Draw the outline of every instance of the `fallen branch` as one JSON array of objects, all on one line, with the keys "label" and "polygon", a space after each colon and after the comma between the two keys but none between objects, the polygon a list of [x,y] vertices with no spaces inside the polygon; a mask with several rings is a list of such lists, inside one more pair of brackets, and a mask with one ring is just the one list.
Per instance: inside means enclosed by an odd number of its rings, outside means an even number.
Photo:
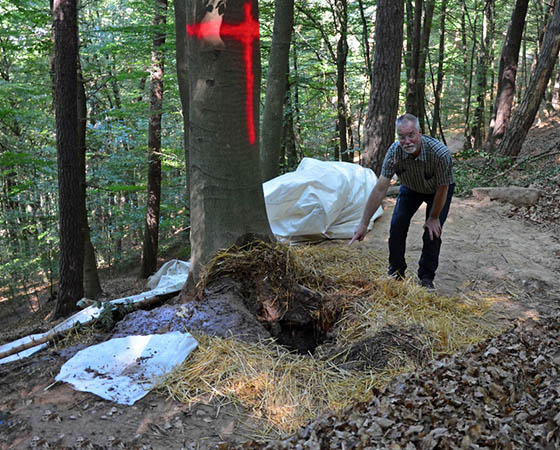
[{"label": "fallen branch", "polygon": [[[95,306],[91,306],[77,313],[36,339],[32,339],[19,345],[0,352],[0,360],[9,356],[22,352],[31,348],[51,341],[67,332],[78,323],[82,325],[88,325],[92,323],[99,317],[99,313],[102,311],[103,307],[99,308]],[[176,295],[179,291],[170,292],[143,299],[136,302],[128,302],[121,299],[108,303],[115,305],[128,305],[132,306],[134,310],[141,309],[153,304],[164,301]],[[77,320],[72,323],[72,318],[83,314],[88,308],[92,309],[90,318],[84,321]],[[8,346],[10,344],[3,344],[0,348]],[[68,326],[64,327],[62,325],[68,323]],[[18,341],[13,341],[13,343]]]}]

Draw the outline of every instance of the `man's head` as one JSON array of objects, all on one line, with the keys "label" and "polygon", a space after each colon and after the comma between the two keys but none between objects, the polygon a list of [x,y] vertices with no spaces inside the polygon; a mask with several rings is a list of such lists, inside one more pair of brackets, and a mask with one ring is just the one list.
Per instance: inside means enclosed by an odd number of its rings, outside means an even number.
[{"label": "man's head", "polygon": [[419,122],[416,116],[407,113],[397,118],[396,123],[397,135],[401,146],[406,153],[416,156],[420,153],[421,145],[421,134]]}]

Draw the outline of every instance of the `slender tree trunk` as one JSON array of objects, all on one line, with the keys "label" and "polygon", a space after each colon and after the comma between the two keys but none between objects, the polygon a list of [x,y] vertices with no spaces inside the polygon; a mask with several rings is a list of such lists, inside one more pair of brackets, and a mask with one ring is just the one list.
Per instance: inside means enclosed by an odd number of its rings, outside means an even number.
[{"label": "slender tree trunk", "polygon": [[560,1],[556,0],[554,8],[554,13],[546,28],[537,66],[536,66],[520,104],[513,116],[498,151],[500,155],[513,157],[517,157],[528,132],[534,120],[543,97],[557,59],[560,48]]},{"label": "slender tree trunk", "polygon": [[285,105],[285,111],[286,111],[283,124],[283,153],[285,154],[286,166],[286,171],[291,171],[295,169],[300,162],[297,150],[295,133],[294,128],[295,127],[294,120],[294,112],[292,104],[290,83],[288,81],[287,83]]},{"label": "slender tree trunk", "polygon": [[360,15],[362,23],[362,43],[364,50],[365,66],[370,85],[371,85],[372,81],[372,74],[371,53],[370,49],[369,40],[368,21],[365,16],[365,11],[364,7],[363,0],[358,0]]},{"label": "slender tree trunk", "polygon": [[263,114],[261,141],[261,166],[263,182],[270,180],[280,174],[280,156],[282,144],[283,117],[289,69],[289,55],[294,16],[294,0],[275,0],[275,9],[273,35],[270,53],[265,102]]},{"label": "slender tree trunk", "polygon": [[413,28],[411,46],[412,44],[412,52],[410,56],[410,64],[406,96],[406,111],[419,117],[419,103],[417,86],[419,75],[420,54],[421,50],[422,26],[422,22],[423,0],[415,0],[414,5]]},{"label": "slender tree trunk", "polygon": [[176,47],[176,68],[179,87],[179,93],[182,107],[183,125],[183,140],[185,160],[186,176],[186,191],[185,198],[188,204],[190,197],[190,171],[188,146],[189,138],[189,125],[188,121],[189,101],[188,79],[186,23],[186,0],[176,0],[174,4]]},{"label": "slender tree trunk", "polygon": [[[84,201],[81,213],[84,244],[84,262],[83,267],[84,293],[85,297],[92,299],[96,298],[101,294],[102,290],[97,268],[97,262],[94,248],[91,240],[86,201]],[[77,74],[78,80],[77,92],[78,118],[78,146],[80,158],[80,174],[82,177],[81,183],[82,191],[81,195],[86,199],[86,140],[87,108],[85,90],[80,61],[78,56],[78,70]]]},{"label": "slender tree trunk", "polygon": [[433,136],[437,136],[438,132],[438,126],[441,130],[441,117],[440,112],[441,102],[441,98],[443,87],[444,70],[443,70],[445,55],[445,24],[447,4],[447,0],[442,0],[441,4],[440,21],[440,36],[439,43],[438,66],[437,79],[434,91],[434,104],[432,125],[431,134]]},{"label": "slender tree trunk", "polygon": [[78,153],[77,80],[78,38],[77,5],[75,0],[55,0],[53,6],[53,20],[55,36],[55,57],[56,91],[55,100],[59,198],[60,270],[59,292],[54,314],[55,318],[63,317],[76,310],[76,302],[83,297],[83,267],[84,251],[81,215],[75,213],[85,209],[82,185],[83,176],[80,172],[80,158]]},{"label": "slender tree trunk", "polygon": [[425,130],[425,119],[426,115],[425,104],[426,68],[426,61],[429,49],[431,29],[434,9],[435,0],[427,0],[424,5],[425,5],[424,18],[422,30],[422,36],[420,44],[420,50],[418,66],[416,88],[416,93],[417,111],[420,124],[422,130]]},{"label": "slender tree trunk", "polygon": [[162,47],[165,42],[165,30],[160,28],[166,24],[167,0],[156,0],[155,7],[154,25],[159,28],[153,40],[152,61],[150,80],[150,115],[148,133],[148,153],[149,165],[148,172],[147,205],[144,235],[142,263],[140,277],[146,278],[157,271],[157,264],[161,192],[161,127],[163,100],[164,55]]},{"label": "slender tree trunk", "polygon": [[[258,27],[258,1],[252,0],[243,3],[194,0],[187,5],[187,16],[189,83],[191,98],[189,112],[189,146],[191,165],[191,263],[186,291],[195,286],[200,277],[203,266],[208,263],[218,250],[239,243],[250,241],[256,237],[271,239],[272,235],[266,213],[261,179],[258,137],[259,97],[261,72]],[[221,33],[211,33],[217,22]]]},{"label": "slender tree trunk", "polygon": [[379,175],[384,157],[389,146],[394,141],[395,123],[398,108],[402,46],[404,10],[404,0],[378,0],[377,8],[375,44],[376,48],[373,67],[373,82],[371,90],[368,113],[365,128],[365,147],[362,159],[362,165],[372,169]]},{"label": "slender tree trunk", "polygon": [[337,45],[336,57],[337,77],[336,85],[337,87],[337,114],[338,116],[337,127],[339,143],[339,154],[343,159],[347,154],[348,150],[347,133],[348,124],[347,126],[346,95],[346,85],[345,81],[347,56],[348,52],[347,31],[347,23],[348,19],[347,8],[347,4],[346,0],[336,0],[335,3],[337,20],[339,31],[339,39]]},{"label": "slender tree trunk", "polygon": [[477,56],[476,75],[476,84],[477,90],[476,107],[474,113],[473,125],[471,129],[471,134],[474,148],[481,149],[485,135],[485,119],[487,84],[488,63],[490,58],[489,51],[489,31],[488,29],[493,9],[493,0],[485,0],[484,14],[482,28],[482,35],[480,41],[480,49]]},{"label": "slender tree trunk", "polygon": [[529,0],[517,0],[513,11],[509,28],[503,46],[500,58],[498,77],[498,85],[493,113],[492,121],[486,145],[489,151],[493,152],[500,146],[510,122],[511,114],[515,93],[515,86],[519,55]]}]

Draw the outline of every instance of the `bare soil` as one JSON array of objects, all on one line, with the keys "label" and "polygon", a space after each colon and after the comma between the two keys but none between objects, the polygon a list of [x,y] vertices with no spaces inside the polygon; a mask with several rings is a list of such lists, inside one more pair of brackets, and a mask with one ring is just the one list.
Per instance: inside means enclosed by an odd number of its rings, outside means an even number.
[{"label": "bare soil", "polygon": [[[77,392],[67,385],[53,382],[62,364],[84,345],[63,349],[49,349],[25,360],[0,366],[0,449],[23,448],[87,448],[210,449],[224,443],[235,445],[266,434],[266,425],[239,406],[214,399],[190,407],[173,401],[158,393],[151,393],[131,407],[114,404],[87,393]],[[530,220],[507,204],[477,201],[471,198],[454,198],[443,234],[443,243],[436,283],[437,291],[449,296],[483,295],[494,300],[493,314],[496,321],[512,324],[519,320],[538,319],[558,310],[560,299],[560,242],[554,217],[542,225]],[[2,330],[11,330],[3,335],[2,342],[8,341],[10,337],[53,326],[44,320],[50,307],[45,303],[42,310],[29,319],[0,303],[0,323]],[[384,204],[385,212],[363,242],[357,244],[386,252],[390,219],[395,200],[388,197]],[[421,237],[425,211],[421,210],[416,214],[410,229],[407,250],[409,276],[415,276],[422,243]],[[107,295],[114,298],[136,292],[141,289],[133,276],[112,280],[103,285]],[[93,341],[104,340],[108,335],[98,334]],[[327,245],[347,245],[346,240]],[[270,439],[278,437],[270,432]]]}]

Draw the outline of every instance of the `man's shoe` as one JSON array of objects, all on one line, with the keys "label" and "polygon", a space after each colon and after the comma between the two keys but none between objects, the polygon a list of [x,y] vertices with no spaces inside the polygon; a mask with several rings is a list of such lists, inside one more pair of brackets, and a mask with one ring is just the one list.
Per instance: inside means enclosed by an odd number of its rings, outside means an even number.
[{"label": "man's shoe", "polygon": [[435,286],[434,285],[433,280],[425,278],[425,279],[420,280],[420,285],[425,288],[429,290],[435,290]]}]

